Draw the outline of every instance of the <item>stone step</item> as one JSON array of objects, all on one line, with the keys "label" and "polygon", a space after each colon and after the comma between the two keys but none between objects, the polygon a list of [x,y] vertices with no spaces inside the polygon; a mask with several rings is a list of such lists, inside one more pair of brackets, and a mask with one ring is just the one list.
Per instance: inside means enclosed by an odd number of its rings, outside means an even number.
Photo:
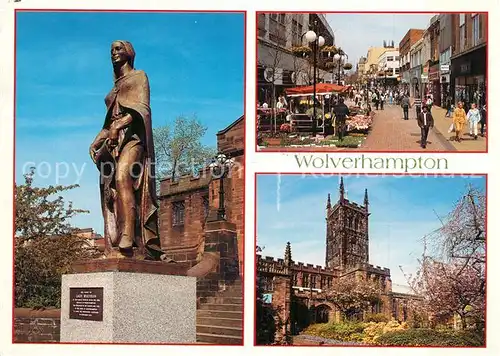
[{"label": "stone step", "polygon": [[235,311],[242,312],[243,310],[243,305],[241,304],[211,304],[208,303],[204,304],[200,304],[198,311],[199,310],[203,310],[222,311]]},{"label": "stone step", "polygon": [[243,304],[243,297],[229,297],[219,296],[215,296],[213,297],[201,297],[200,299],[200,303],[204,304]]},{"label": "stone step", "polygon": [[242,337],[238,336],[219,335],[203,333],[197,333],[197,342],[200,343],[210,344],[225,345],[243,345],[243,341]]},{"label": "stone step", "polygon": [[238,311],[232,311],[210,310],[198,310],[197,313],[197,319],[200,318],[210,317],[211,318],[222,318],[239,319],[243,319],[243,312],[242,310]]},{"label": "stone step", "polygon": [[241,328],[243,324],[243,319],[239,318],[239,319],[228,318],[210,317],[197,317],[196,323],[200,325],[205,325],[226,327],[239,327]]},{"label": "stone step", "polygon": [[196,327],[196,331],[198,335],[198,333],[207,334],[211,334],[229,336],[235,336],[242,337],[243,332],[242,327],[217,326],[207,325],[203,325],[197,324]]}]

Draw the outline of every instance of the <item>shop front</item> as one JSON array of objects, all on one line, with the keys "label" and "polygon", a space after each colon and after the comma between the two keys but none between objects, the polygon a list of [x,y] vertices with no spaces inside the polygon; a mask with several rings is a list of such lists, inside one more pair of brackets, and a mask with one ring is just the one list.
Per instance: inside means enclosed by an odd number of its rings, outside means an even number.
[{"label": "shop front", "polygon": [[441,106],[441,88],[440,81],[439,68],[439,64],[435,64],[429,68],[429,73],[428,77],[430,86],[430,94],[432,94],[434,105]]},{"label": "shop front", "polygon": [[448,63],[440,64],[440,83],[441,101],[441,105],[443,108],[447,108],[448,104],[448,97],[450,102],[451,101],[452,101],[453,96],[450,89],[451,89],[450,82],[450,68],[451,62],[446,62]]},{"label": "shop front", "polygon": [[419,97],[421,94],[421,83],[422,67],[423,66],[419,65],[410,69],[410,96],[413,97]]},{"label": "shop front", "polygon": [[453,87],[452,95],[454,95],[454,101],[464,101],[467,110],[473,102],[481,106],[486,104],[486,91],[487,85],[486,62],[486,44],[481,47],[468,53],[457,56],[451,60],[451,80]]}]

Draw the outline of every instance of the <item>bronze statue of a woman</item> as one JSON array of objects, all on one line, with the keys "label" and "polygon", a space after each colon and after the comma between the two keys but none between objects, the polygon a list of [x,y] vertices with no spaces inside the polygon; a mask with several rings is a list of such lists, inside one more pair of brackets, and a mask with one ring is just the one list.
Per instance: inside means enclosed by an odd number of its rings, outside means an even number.
[{"label": "bronze statue of a woman", "polygon": [[100,172],[100,186],[102,210],[104,219],[107,253],[118,250],[121,255],[131,257],[136,251],[146,259],[160,260],[162,256],[158,231],[158,207],[156,195],[154,164],[155,160],[151,118],[149,81],[145,72],[134,68],[135,52],[131,43],[124,41],[114,41],[111,47],[111,59],[114,71],[114,87],[105,99],[107,110],[103,128],[90,146],[90,155]]}]

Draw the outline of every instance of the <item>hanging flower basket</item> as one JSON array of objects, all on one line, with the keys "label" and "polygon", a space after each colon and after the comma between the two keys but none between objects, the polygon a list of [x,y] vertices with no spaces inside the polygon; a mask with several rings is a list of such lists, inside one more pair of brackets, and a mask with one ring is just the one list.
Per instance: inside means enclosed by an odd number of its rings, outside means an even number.
[{"label": "hanging flower basket", "polygon": [[351,70],[353,67],[354,66],[350,63],[345,63],[343,67],[345,70]]},{"label": "hanging flower basket", "polygon": [[295,54],[308,54],[312,51],[310,47],[306,46],[300,46],[298,47],[293,47],[291,48],[291,52]]},{"label": "hanging flower basket", "polygon": [[333,68],[337,66],[337,63],[333,61],[328,61],[330,62],[326,62],[325,65],[326,68]]},{"label": "hanging flower basket", "polygon": [[320,50],[324,53],[330,53],[330,55],[334,55],[334,54],[338,53],[338,51],[337,47],[333,46],[325,46]]}]

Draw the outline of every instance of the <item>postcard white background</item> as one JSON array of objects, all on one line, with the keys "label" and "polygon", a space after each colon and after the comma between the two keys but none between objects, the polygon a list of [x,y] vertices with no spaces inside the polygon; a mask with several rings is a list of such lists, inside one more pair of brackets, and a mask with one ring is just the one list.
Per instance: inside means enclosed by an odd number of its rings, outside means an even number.
[{"label": "postcard white background", "polygon": [[[499,181],[500,143],[498,139],[500,110],[496,104],[500,95],[498,79],[500,72],[497,65],[500,54],[499,1],[477,1],[463,0],[441,1],[381,1],[351,0],[345,1],[317,0],[313,2],[248,0],[212,1],[192,0],[188,2],[169,1],[91,0],[82,1],[46,0],[0,0],[0,150],[3,163],[0,178],[0,206],[1,246],[0,251],[1,289],[0,302],[0,356],[29,355],[97,355],[178,354],[195,355],[201,353],[208,355],[230,354],[249,355],[300,355],[313,352],[317,355],[350,355],[354,352],[365,355],[376,355],[382,353],[389,355],[496,355],[500,355],[500,329],[499,284],[496,278],[499,268],[500,242],[496,232],[500,230],[500,196]],[[246,85],[246,147],[245,272],[245,347],[145,345],[141,346],[12,344],[12,295],[13,177],[13,129],[14,7],[34,9],[86,9],[197,10],[247,10]],[[440,173],[488,173],[488,232],[488,290],[487,349],[375,348],[355,348],[339,347],[335,348],[273,347],[254,347],[254,172],[300,172],[292,154],[255,153],[255,63],[256,43],[255,10],[264,11],[289,10],[309,12],[348,11],[423,11],[439,12],[450,11],[489,11],[488,67],[489,113],[489,154],[447,154],[450,170]],[[398,155],[374,154],[378,157]],[[335,171],[323,169],[322,173]],[[359,169],[350,173],[362,173]]]}]

